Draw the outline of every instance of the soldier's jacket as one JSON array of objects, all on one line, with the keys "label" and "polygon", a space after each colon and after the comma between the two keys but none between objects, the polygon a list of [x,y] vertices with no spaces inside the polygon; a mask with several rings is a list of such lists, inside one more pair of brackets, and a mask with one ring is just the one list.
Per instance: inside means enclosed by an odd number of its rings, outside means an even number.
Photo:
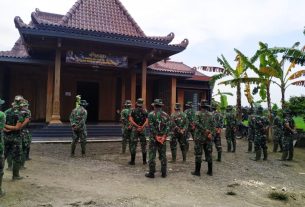
[{"label": "soldier's jacket", "polygon": [[269,125],[269,122],[267,118],[263,116],[259,116],[258,115],[254,116],[254,136],[257,137],[262,137],[267,135],[266,127]]},{"label": "soldier's jacket", "polygon": [[5,125],[6,119],[5,112],[4,114],[1,110],[0,113],[0,159],[3,154],[4,150],[4,145],[3,134],[3,130]]},{"label": "soldier's jacket", "polygon": [[238,124],[235,116],[234,113],[230,112],[226,114],[226,134],[234,132],[233,131],[234,126],[236,128]]},{"label": "soldier's jacket", "polygon": [[[22,115],[19,110],[12,108],[10,108],[5,111],[6,120],[6,124],[9,125],[14,126],[18,123],[22,123],[24,120],[23,116]],[[10,132],[4,132],[5,135],[17,134],[21,131],[12,131]]]},{"label": "soldier's jacket", "polygon": [[[288,116],[290,117],[286,117],[284,120],[284,125],[288,123],[290,127],[290,128],[294,129],[295,127],[295,123],[292,117]],[[284,126],[284,134],[285,138],[286,136],[290,136],[294,133],[288,129]]]},{"label": "soldier's jacket", "polygon": [[81,106],[77,106],[79,107],[74,108],[71,113],[70,116],[70,120],[71,126],[76,128],[78,132],[79,131],[86,130],[87,110],[83,107]]},{"label": "soldier's jacket", "polygon": [[215,127],[218,128],[223,128],[224,123],[224,119],[221,113],[220,113],[216,111],[212,113],[213,115],[214,120],[215,124]]},{"label": "soldier's jacket", "polygon": [[[31,120],[31,111],[28,109],[22,109],[20,110],[21,116],[22,116],[24,120],[28,118],[29,119]],[[28,124],[24,126],[22,130],[27,129],[29,124]]]},{"label": "soldier's jacket", "polygon": [[129,120],[129,117],[132,109],[130,108],[126,108],[122,110],[121,113],[121,120],[123,129],[131,129],[131,124]]},{"label": "soldier's jacket", "polygon": [[161,110],[156,110],[158,111],[153,111],[149,113],[148,118],[150,133],[150,138],[151,136],[154,140],[157,135],[159,136],[162,135],[168,135],[169,131],[170,123],[170,119],[167,113]]},{"label": "soldier's jacket", "polygon": [[189,121],[186,114],[180,111],[179,111],[171,114],[170,120],[171,130],[174,133],[179,133],[180,130],[182,130],[186,131],[188,127],[189,123]]},{"label": "soldier's jacket", "polygon": [[195,119],[195,115],[196,113],[194,109],[192,108],[188,108],[190,109],[186,109],[184,112],[186,115],[189,122],[189,126],[190,130],[192,128],[192,124],[194,124]]},{"label": "soldier's jacket", "polygon": [[211,113],[207,111],[199,111],[196,113],[195,120],[195,138],[198,139],[202,139],[203,141],[207,141],[206,132],[206,130],[209,130],[212,134],[212,136],[215,136],[215,125],[216,127],[214,120],[212,113]]},{"label": "soldier's jacket", "polygon": [[273,120],[273,131],[275,136],[280,137],[284,135],[284,126],[282,121],[279,116],[275,116]]},{"label": "soldier's jacket", "polygon": [[148,113],[147,110],[140,107],[135,107],[137,108],[132,109],[130,115],[133,119],[136,124],[140,126],[142,126],[145,122],[148,117]]}]

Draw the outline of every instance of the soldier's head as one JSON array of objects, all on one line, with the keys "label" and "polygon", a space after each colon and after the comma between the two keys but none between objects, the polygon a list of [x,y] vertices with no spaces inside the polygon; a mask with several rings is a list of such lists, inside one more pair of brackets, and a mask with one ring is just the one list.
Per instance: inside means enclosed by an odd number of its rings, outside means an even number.
[{"label": "soldier's head", "polygon": [[22,108],[26,108],[27,109],[29,105],[28,101],[25,99],[23,99],[20,103],[20,107]]},{"label": "soldier's head", "polygon": [[85,100],[81,100],[80,102],[80,106],[85,107],[85,108],[90,104]]},{"label": "soldier's head", "polygon": [[142,108],[143,107],[144,99],[140,98],[138,98],[136,102],[136,107]]},{"label": "soldier's head", "polygon": [[186,108],[192,108],[192,102],[191,101],[187,101],[185,105]]},{"label": "soldier's head", "polygon": [[155,99],[153,103],[151,105],[155,108],[163,108],[161,107],[165,104],[163,104],[162,99]]},{"label": "soldier's head", "polygon": [[19,95],[16,95],[12,104],[12,107],[15,108],[20,108],[20,105],[23,100],[24,100],[23,96]]},{"label": "soldier's head", "polygon": [[207,100],[202,99],[198,105],[199,105],[201,110],[209,110],[210,109],[210,105],[208,104]]},{"label": "soldier's head", "polygon": [[180,111],[181,109],[181,104],[179,103],[175,103],[174,111],[175,110],[176,111]]},{"label": "soldier's head", "polygon": [[125,100],[124,107],[126,108],[130,108],[132,104],[131,101],[132,100]]},{"label": "soldier's head", "polygon": [[258,115],[262,115],[263,113],[263,107],[259,105],[256,110],[256,114]]}]

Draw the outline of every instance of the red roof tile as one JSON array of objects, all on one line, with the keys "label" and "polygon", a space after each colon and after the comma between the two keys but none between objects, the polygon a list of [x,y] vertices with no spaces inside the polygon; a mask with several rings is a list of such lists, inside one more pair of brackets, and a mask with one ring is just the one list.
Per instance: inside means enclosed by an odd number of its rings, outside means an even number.
[{"label": "red roof tile", "polygon": [[23,42],[21,38],[19,38],[16,42],[14,46],[11,51],[0,51],[0,56],[5,57],[23,58],[27,58],[30,57]]},{"label": "red roof tile", "polygon": [[196,70],[194,75],[193,76],[193,77],[187,79],[187,80],[202,81],[210,81],[211,78],[208,76],[207,76],[200,72]]},{"label": "red roof tile", "polygon": [[190,74],[190,75],[194,74],[194,69],[186,65],[182,62],[168,61],[160,61],[156,63],[149,66],[148,68],[155,71],[166,72],[175,73]]}]

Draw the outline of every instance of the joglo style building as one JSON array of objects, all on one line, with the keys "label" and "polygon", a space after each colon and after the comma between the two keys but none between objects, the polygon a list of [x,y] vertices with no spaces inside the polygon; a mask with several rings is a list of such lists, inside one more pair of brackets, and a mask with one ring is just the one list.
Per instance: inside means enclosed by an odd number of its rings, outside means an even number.
[{"label": "joglo style building", "polygon": [[68,121],[70,112],[75,106],[75,97],[78,93],[89,102],[88,111],[88,122],[114,122],[116,110],[121,109],[125,99],[131,99],[133,104],[140,97],[144,98],[146,107],[150,109],[150,104],[156,98],[163,99],[165,111],[172,112],[176,101],[182,104],[190,100],[194,102],[194,107],[202,98],[210,100],[212,89],[208,82],[210,78],[183,63],[169,60],[170,56],[181,52],[187,48],[188,40],[184,40],[179,44],[172,44],[174,33],[163,36],[147,36],[131,16],[119,0],[78,0],[65,15],[44,12],[37,9],[31,14],[31,23],[25,24],[20,17],[15,17],[14,22],[21,36],[11,50],[0,52],[0,97],[4,98],[7,102],[5,107],[9,107],[15,95],[20,94],[29,100],[33,121],[44,122],[55,124]]}]

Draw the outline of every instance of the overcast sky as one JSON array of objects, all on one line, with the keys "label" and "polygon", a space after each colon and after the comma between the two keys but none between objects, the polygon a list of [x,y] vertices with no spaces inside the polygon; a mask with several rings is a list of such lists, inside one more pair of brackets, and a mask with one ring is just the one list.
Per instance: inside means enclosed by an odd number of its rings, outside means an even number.
[{"label": "overcast sky", "polygon": [[[187,49],[180,54],[172,57],[173,60],[181,61],[192,67],[205,65],[212,66],[220,66],[217,62],[217,57],[223,54],[230,62],[232,66],[235,66],[234,57],[235,57],[234,48],[241,50],[244,54],[250,56],[256,51],[259,41],[267,42],[270,47],[277,46],[291,46],[294,42],[299,41],[303,46],[305,43],[305,37],[303,31],[305,24],[305,0],[120,0],[131,15],[144,31],[148,35],[168,35],[171,31],[175,33],[174,43],[179,43],[185,38],[189,39],[190,43]],[[7,1],[1,0],[0,15],[0,51],[6,50],[10,50],[19,35],[13,20],[15,16],[20,16],[27,24],[30,20],[30,14],[37,8],[43,11],[65,14],[70,8],[76,0],[11,0]],[[305,95],[305,88],[301,87],[291,86],[288,90],[286,96],[297,95]],[[272,102],[279,103],[280,99],[280,91],[275,85],[272,89]],[[216,87],[224,91],[236,91],[220,86]],[[229,97],[230,104],[236,104],[235,97]],[[243,105],[247,105],[247,101],[243,98]]]}]

